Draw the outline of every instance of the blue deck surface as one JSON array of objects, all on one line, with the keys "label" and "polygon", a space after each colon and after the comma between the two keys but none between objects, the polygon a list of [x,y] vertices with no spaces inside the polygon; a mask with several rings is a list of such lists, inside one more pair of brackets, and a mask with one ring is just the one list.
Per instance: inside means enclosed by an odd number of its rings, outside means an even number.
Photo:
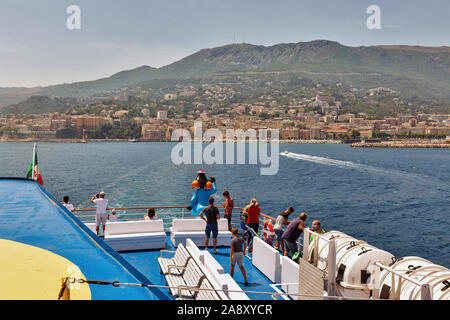
[{"label": "blue deck surface", "polygon": [[[23,179],[10,179],[0,178],[0,239],[4,239],[22,243],[48,250],[69,260],[78,266],[87,279],[92,280],[117,281],[131,283],[152,283],[117,253],[108,246],[92,232],[79,220],[34,181]],[[158,289],[152,289],[136,287],[118,287],[95,285],[90,285],[91,299],[153,299],[157,300],[164,299],[170,298]]]},{"label": "blue deck surface", "polygon": [[[122,252],[121,255],[131,264],[135,267],[155,284],[161,285],[165,285],[164,275],[160,274],[160,270],[157,258],[161,256],[160,250],[150,250],[148,251]],[[242,274],[237,265],[235,267],[234,278],[237,283],[244,291],[263,292],[268,292],[272,293],[276,292],[269,286],[272,282],[256,268],[252,264],[251,260],[247,256],[244,260],[244,267],[246,271],[248,280],[248,286],[244,286],[244,279]],[[218,262],[223,266],[225,273],[230,273],[230,248],[218,247],[218,254],[212,254],[212,247],[210,243],[209,251]],[[271,294],[246,293],[251,300],[272,300]],[[177,249],[173,247],[169,235],[166,238],[166,246],[165,250],[175,251]],[[165,294],[169,294],[168,289],[161,289]]]}]

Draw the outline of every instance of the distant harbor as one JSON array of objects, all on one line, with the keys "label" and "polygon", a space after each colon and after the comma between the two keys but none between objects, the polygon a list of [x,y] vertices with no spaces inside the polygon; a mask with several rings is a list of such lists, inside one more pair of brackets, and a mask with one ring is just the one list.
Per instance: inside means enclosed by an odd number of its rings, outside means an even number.
[{"label": "distant harbor", "polygon": [[[0,138],[0,142],[24,142],[59,143],[77,143],[100,142],[164,142],[171,142],[178,143],[178,141],[157,140],[143,139],[82,139],[38,139],[28,138],[24,139],[14,138]],[[277,140],[281,144],[341,144],[346,142],[339,140],[332,140],[296,139],[297,140],[289,139]],[[216,142],[205,139],[201,142],[205,143]],[[276,141],[268,139],[268,140],[264,142],[270,143]],[[246,140],[245,143],[252,142],[258,142],[258,140],[252,141]],[[225,143],[229,140],[223,139],[225,140],[221,140],[222,143]],[[235,139],[234,142],[238,142]]]},{"label": "distant harbor", "polygon": [[[351,139],[336,140],[328,139],[298,139],[262,140],[250,140],[246,139],[245,143],[254,142],[263,142],[272,143],[276,141],[281,144],[346,144],[351,146],[349,147],[370,148],[450,148],[450,140],[424,139],[410,139],[390,141],[383,141],[376,139],[365,139],[367,140]],[[157,140],[143,139],[58,139],[28,138],[24,139],[14,138],[9,138],[1,137],[0,142],[30,142],[53,143],[80,143],[103,142],[147,142],[168,143],[166,142],[178,143],[178,141]],[[202,143],[206,143],[217,142],[211,140],[203,139]],[[229,141],[225,139],[218,141],[226,144]],[[193,142],[198,142],[197,140],[193,140]]]}]

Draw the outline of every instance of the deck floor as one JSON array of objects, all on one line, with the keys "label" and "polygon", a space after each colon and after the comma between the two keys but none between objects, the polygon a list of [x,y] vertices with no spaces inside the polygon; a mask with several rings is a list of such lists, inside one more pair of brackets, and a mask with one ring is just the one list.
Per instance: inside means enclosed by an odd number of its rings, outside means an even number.
[{"label": "deck floor", "polygon": [[[160,257],[160,250],[150,250],[148,251],[144,251],[124,252],[120,253],[123,257],[144,275],[153,283],[157,285],[165,285],[164,275],[160,274],[160,270],[157,258]],[[247,274],[248,286],[244,286],[244,279],[242,273],[236,264],[234,278],[238,285],[245,291],[263,292],[274,293],[275,291],[270,287],[271,281],[262,273],[258,269],[252,265],[252,261],[247,256],[244,260],[244,267]],[[224,247],[218,247],[218,254],[213,254],[212,246],[210,246],[209,251],[218,262],[223,266],[225,273],[230,273],[230,260],[229,256],[230,252],[230,248]],[[272,300],[272,296],[270,294],[258,293],[247,293],[247,294],[251,300]],[[165,250],[175,250],[175,249],[170,240],[170,236],[166,236],[166,246]],[[170,296],[168,289],[162,288],[162,292],[167,294]]]}]

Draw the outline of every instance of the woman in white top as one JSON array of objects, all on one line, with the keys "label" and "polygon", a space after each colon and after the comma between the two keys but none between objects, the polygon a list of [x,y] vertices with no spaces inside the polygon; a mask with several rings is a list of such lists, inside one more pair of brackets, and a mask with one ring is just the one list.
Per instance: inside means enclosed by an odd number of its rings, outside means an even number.
[{"label": "woman in white top", "polygon": [[281,247],[283,253],[284,251],[284,244],[281,238],[282,238],[283,232],[283,225],[287,225],[289,223],[288,220],[288,216],[295,211],[293,207],[289,207],[289,208],[279,214],[276,220],[276,222],[274,226],[274,231],[277,237],[277,242],[276,240],[275,248],[278,249],[281,243]]},{"label": "woman in white top", "polygon": [[144,215],[144,220],[158,220],[159,218],[154,208],[149,208],[147,214],[148,215]]}]

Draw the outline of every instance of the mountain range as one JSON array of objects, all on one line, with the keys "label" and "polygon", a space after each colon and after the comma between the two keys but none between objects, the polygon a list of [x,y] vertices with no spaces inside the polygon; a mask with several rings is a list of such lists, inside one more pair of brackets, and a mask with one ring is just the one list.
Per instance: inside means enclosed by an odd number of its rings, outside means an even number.
[{"label": "mountain range", "polygon": [[300,72],[304,77],[332,83],[340,82],[357,87],[389,87],[408,95],[440,100],[450,100],[450,47],[392,46],[368,46],[352,47],[328,40],[314,40],[316,41],[263,46],[243,43],[202,50],[169,65],[159,68],[143,66],[130,70],[119,72],[109,77],[98,80],[31,88],[0,88],[0,106],[15,104],[32,96],[67,97],[86,97],[103,92],[126,87],[130,87],[155,79],[188,79],[210,75],[215,73],[240,72]]}]

